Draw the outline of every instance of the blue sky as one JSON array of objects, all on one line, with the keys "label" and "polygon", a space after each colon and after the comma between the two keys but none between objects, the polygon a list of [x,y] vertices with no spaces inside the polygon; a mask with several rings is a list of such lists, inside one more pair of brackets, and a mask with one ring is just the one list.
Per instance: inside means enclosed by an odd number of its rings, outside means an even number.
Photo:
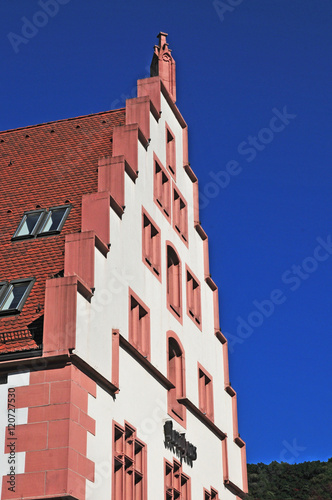
[{"label": "blue sky", "polygon": [[332,3],[328,0],[274,0],[162,1],[64,0],[48,3],[49,15],[39,16],[43,0],[2,0],[0,7],[1,76],[0,81],[1,102],[0,125],[1,130],[123,107],[126,98],[135,96],[136,79],[147,76],[157,33],[165,30],[177,65],[177,103],[189,127],[190,162],[200,182],[202,224],[210,239],[210,265],[213,278],[219,286],[222,330],[229,339],[231,382],[238,394],[240,432],[247,443],[247,462],[326,460],[332,455],[331,422],[331,297],[330,288],[332,264],[331,195],[332,182],[331,97]]}]

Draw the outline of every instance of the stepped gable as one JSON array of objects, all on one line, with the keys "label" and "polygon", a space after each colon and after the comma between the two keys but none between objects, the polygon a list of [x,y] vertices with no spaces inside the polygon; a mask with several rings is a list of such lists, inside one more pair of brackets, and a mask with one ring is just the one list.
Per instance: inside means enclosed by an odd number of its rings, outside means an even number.
[{"label": "stepped gable", "polygon": [[[34,277],[36,281],[28,297],[20,314],[0,317],[0,353],[28,350],[37,346],[26,332],[14,335],[10,334],[4,336],[4,332],[17,332],[42,323],[46,279],[61,274],[64,268],[64,242],[66,234],[80,231],[82,195],[97,191],[98,171],[98,158],[112,154],[113,127],[125,124],[125,109],[105,112],[7,131],[0,133],[0,177],[1,183],[0,206],[0,281]],[[60,234],[17,241],[10,241],[25,211],[64,205],[69,202],[72,208]],[[9,341],[11,337],[15,337],[16,341]]]}]

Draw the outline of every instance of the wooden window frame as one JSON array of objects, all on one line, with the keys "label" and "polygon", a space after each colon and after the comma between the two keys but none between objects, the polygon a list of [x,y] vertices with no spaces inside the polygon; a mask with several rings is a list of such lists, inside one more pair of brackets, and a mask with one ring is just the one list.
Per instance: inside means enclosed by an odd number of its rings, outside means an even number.
[{"label": "wooden window frame", "polygon": [[[182,464],[177,460],[173,459],[173,464],[165,459],[164,460],[164,500],[191,500],[191,478],[186,474],[182,470]],[[184,486],[186,486],[186,492],[184,487]]]},{"label": "wooden window frame", "polygon": [[142,206],[142,258],[143,262],[157,278],[161,281],[161,232],[159,228],[144,208]]},{"label": "wooden window frame", "polygon": [[[167,376],[174,386],[174,388],[169,389],[167,397],[168,407],[168,413],[173,419],[184,427],[186,427],[186,408],[183,404],[179,402],[179,399],[185,398],[186,387],[185,372],[185,353],[181,342],[176,334],[172,331],[167,331],[167,345],[166,349],[167,353]],[[170,359],[171,354],[170,349],[175,348],[181,354],[174,356]],[[171,343],[176,344],[175,346],[171,346]]]},{"label": "wooden window frame", "polygon": [[153,159],[153,171],[154,193],[154,200],[157,205],[163,214],[170,223],[171,220],[171,182],[169,174],[164,167],[154,152]]},{"label": "wooden window frame", "polygon": [[213,379],[211,375],[204,369],[202,365],[198,362],[198,381],[199,403],[199,408],[201,412],[205,415],[213,422],[214,420],[214,408],[213,385]]},{"label": "wooden window frame", "polygon": [[182,195],[179,189],[172,183],[172,200],[173,208],[172,206],[173,218],[173,227],[175,231],[179,236],[184,243],[188,246],[188,207],[187,203],[185,199]]},{"label": "wooden window frame", "polygon": [[167,123],[165,124],[166,128],[165,140],[166,142],[166,167],[167,169],[171,174],[175,181],[176,179],[176,143],[175,136],[168,124]]},{"label": "wooden window frame", "polygon": [[[167,308],[180,323],[183,324],[182,307],[182,267],[181,260],[177,252],[171,242],[166,241],[166,281],[167,293],[166,292],[167,299]],[[174,263],[169,264],[170,259],[172,259]]]},{"label": "wooden window frame", "polygon": [[187,314],[200,330],[202,330],[202,319],[201,296],[201,287],[200,282],[190,268],[186,264],[186,287],[187,309]]},{"label": "wooden window frame", "polygon": [[[147,469],[146,444],[137,437],[136,429],[132,425],[125,421],[123,427],[113,420],[112,451],[112,500],[147,500]],[[117,435],[118,439],[115,439]]]},{"label": "wooden window frame", "polygon": [[130,287],[129,290],[129,342],[145,357],[150,361],[150,309],[146,305]]}]

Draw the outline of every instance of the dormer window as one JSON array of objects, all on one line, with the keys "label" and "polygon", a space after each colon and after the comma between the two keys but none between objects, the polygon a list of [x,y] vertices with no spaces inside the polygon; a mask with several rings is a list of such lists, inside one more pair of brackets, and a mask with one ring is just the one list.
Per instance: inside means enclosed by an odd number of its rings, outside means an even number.
[{"label": "dormer window", "polygon": [[12,239],[22,239],[33,238],[39,236],[43,236],[51,234],[58,234],[61,230],[69,213],[71,207],[67,205],[68,206],[53,207],[48,210],[38,210],[25,212],[21,221]]},{"label": "dormer window", "polygon": [[35,280],[31,278],[29,279],[13,280],[9,283],[10,282],[4,282],[0,283],[0,315],[14,314],[19,313],[22,309],[25,302],[31,290]]}]

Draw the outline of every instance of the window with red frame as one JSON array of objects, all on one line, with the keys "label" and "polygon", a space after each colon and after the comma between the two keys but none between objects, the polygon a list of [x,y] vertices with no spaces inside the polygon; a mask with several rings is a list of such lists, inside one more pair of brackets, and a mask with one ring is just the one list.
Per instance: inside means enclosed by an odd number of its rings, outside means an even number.
[{"label": "window with red frame", "polygon": [[214,417],[213,398],[213,392],[212,379],[203,369],[199,367],[198,374],[199,372],[199,409],[208,416],[212,421]]},{"label": "window with red frame", "polygon": [[172,465],[170,462],[165,461],[165,500],[190,500],[191,496],[190,491],[191,486],[189,476],[183,473],[181,464],[178,461],[174,460]]},{"label": "window with red frame", "polygon": [[168,127],[166,127],[166,166],[174,176],[176,173],[176,155],[175,142],[175,138],[174,136]]},{"label": "window with red frame", "polygon": [[147,500],[146,490],[146,445],[136,437],[136,430],[128,424],[123,427],[114,422],[113,429],[113,500]]},{"label": "window with red frame", "polygon": [[168,342],[168,378],[175,387],[168,390],[168,411],[170,415],[175,416],[182,420],[185,418],[185,406],[178,402],[178,399],[184,396],[185,391],[184,368],[184,358],[183,353],[177,341],[173,337],[169,337]]},{"label": "window with red frame", "polygon": [[164,169],[156,159],[155,162],[154,188],[154,196],[156,201],[160,208],[169,219],[171,214],[171,210],[170,205],[171,205],[170,194],[170,180],[168,175]]},{"label": "window with red frame", "polygon": [[201,325],[201,294],[200,285],[189,270],[187,270],[187,311],[189,316],[199,325]]},{"label": "window with red frame", "polygon": [[138,298],[132,291],[130,297],[129,329],[129,340],[136,349],[144,356],[149,357],[150,355],[150,314],[149,310]]},{"label": "window with red frame", "polygon": [[167,303],[170,308],[175,312],[178,317],[181,317],[181,264],[179,259],[175,251],[172,247],[168,245],[167,248]]},{"label": "window with red frame", "polygon": [[177,189],[173,188],[173,223],[174,227],[184,241],[188,241],[187,205],[185,201],[179,193]]},{"label": "window with red frame", "polygon": [[208,490],[204,489],[204,500],[219,500],[218,491],[211,488],[211,489],[210,493]]},{"label": "window with red frame", "polygon": [[160,231],[156,227],[151,221],[147,215],[147,214],[143,212],[143,224],[142,235],[143,257],[144,261],[153,272],[158,276],[160,276],[161,254],[161,244]]}]

